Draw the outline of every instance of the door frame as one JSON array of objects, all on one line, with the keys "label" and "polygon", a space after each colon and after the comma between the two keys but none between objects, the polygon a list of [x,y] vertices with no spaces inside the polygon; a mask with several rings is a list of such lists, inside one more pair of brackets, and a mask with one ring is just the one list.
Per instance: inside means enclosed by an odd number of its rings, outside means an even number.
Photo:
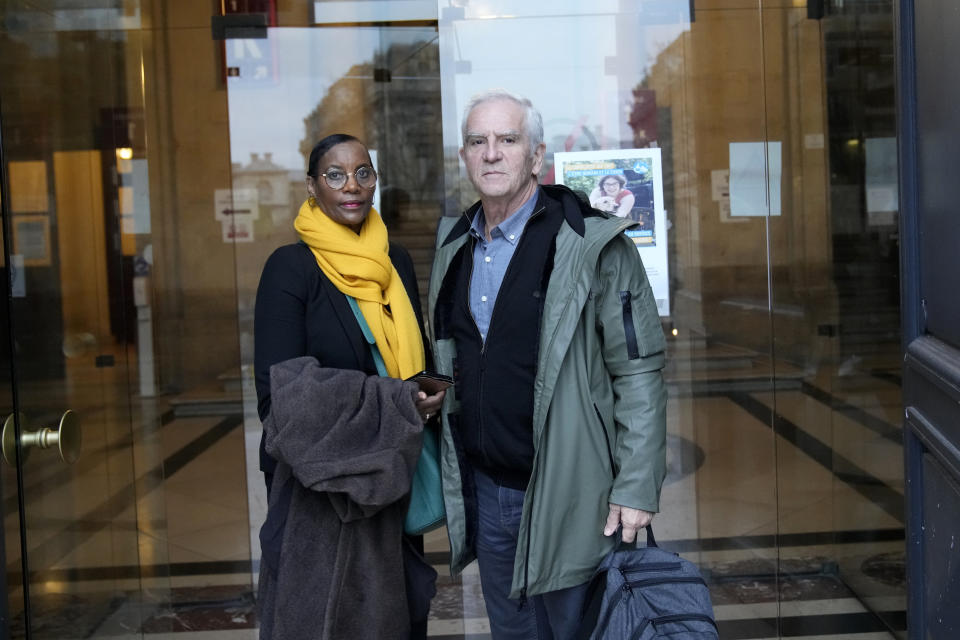
[{"label": "door frame", "polygon": [[[927,324],[927,297],[937,298],[937,291],[924,288],[924,270],[939,274],[937,262],[938,252],[929,252],[934,233],[923,234],[927,223],[936,218],[937,212],[924,212],[920,165],[923,104],[918,79],[917,41],[940,37],[949,30],[941,29],[940,33],[919,35],[914,0],[897,0],[895,4],[896,62],[900,188],[901,321],[904,358],[903,372],[905,509],[906,517],[907,636],[912,639],[939,638],[946,627],[933,616],[932,599],[939,589],[950,584],[937,575],[928,575],[926,557],[941,544],[943,513],[960,508],[960,434],[955,426],[960,420],[960,350],[938,336],[936,328],[930,329]],[[926,503],[935,497],[959,500],[945,509],[932,509]],[[948,79],[960,66],[944,59],[946,69],[938,75]],[[945,6],[945,0],[938,0],[922,8],[929,11],[931,5]]]},{"label": "door frame", "polygon": [[[10,274],[13,237],[12,233],[10,204],[9,200],[10,188],[5,154],[2,98],[0,98],[0,217],[0,232],[2,236],[2,247],[3,266],[0,271],[4,276],[0,291],[3,298],[0,302],[0,312],[4,317],[3,323],[7,330],[0,340],[5,341],[10,358],[7,364],[10,376],[11,411],[16,415],[19,404],[16,387],[17,375],[15,358],[13,318],[10,306],[11,292],[11,279]],[[21,446],[21,426],[19,416],[14,420],[17,463],[15,467],[18,529],[20,556],[20,577],[23,606],[23,626],[26,638],[30,638],[29,623],[30,615],[29,567],[28,563],[24,499]],[[0,587],[0,632],[9,632],[12,628],[10,611],[7,573],[9,564],[6,555],[6,526],[0,526],[0,558],[5,574]],[[6,415],[1,415],[0,421],[6,420]],[[0,484],[0,496],[4,492]],[[7,464],[1,459],[0,464]]]}]

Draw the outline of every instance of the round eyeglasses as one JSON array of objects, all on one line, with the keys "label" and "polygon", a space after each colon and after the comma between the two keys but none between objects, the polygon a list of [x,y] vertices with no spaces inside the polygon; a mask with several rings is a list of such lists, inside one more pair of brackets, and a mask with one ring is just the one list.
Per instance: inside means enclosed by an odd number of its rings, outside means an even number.
[{"label": "round eyeglasses", "polygon": [[[326,172],[321,174],[329,188],[336,190],[342,189],[347,183],[349,174],[345,171],[340,169],[332,168]],[[353,174],[359,187],[370,189],[376,185],[377,175],[375,171],[370,167],[360,166]]]}]

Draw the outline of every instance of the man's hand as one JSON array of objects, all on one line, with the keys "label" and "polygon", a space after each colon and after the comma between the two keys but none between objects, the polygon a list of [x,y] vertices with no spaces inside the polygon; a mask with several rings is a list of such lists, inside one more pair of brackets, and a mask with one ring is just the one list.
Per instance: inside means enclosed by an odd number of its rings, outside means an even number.
[{"label": "man's hand", "polygon": [[653,518],[654,513],[619,505],[609,503],[609,512],[604,529],[604,536],[611,536],[616,532],[618,525],[622,525],[622,542],[631,543],[635,541],[637,531],[650,523]]}]

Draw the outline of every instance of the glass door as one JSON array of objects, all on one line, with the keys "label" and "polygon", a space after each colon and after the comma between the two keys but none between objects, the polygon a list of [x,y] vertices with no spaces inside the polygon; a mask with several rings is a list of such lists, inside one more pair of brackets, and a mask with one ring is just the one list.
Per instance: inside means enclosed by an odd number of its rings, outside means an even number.
[{"label": "glass door", "polygon": [[[368,144],[379,178],[373,204],[385,221],[392,241],[409,250],[419,278],[419,290],[425,306],[436,221],[441,214],[443,199],[443,172],[438,37],[435,19],[394,26],[342,25],[341,16],[333,16],[334,26],[268,28],[264,39],[225,39],[223,46],[228,101],[232,188],[219,191],[216,200],[224,241],[233,241],[237,294],[237,313],[241,354],[248,477],[257,479],[248,485],[253,555],[255,564],[259,555],[258,528],[266,514],[266,497],[257,462],[261,430],[253,381],[253,311],[260,274],[267,257],[279,246],[298,241],[292,223],[306,197],[305,181],[307,161],[313,145],[334,132],[351,134]],[[445,549],[445,535],[437,531],[427,541],[428,549]],[[322,55],[336,50],[337,56]]]},{"label": "glass door", "polygon": [[[0,407],[3,449],[3,488],[8,633],[13,637],[44,638],[140,636],[141,622],[165,577],[163,554],[142,533],[164,530],[164,511],[148,509],[149,495],[163,475],[163,467],[141,446],[158,420],[155,403],[130,401],[144,392],[138,363],[136,315],[127,311],[138,303],[131,243],[119,216],[139,198],[137,177],[143,137],[136,107],[125,100],[129,39],[81,23],[36,22],[53,14],[9,8],[1,43],[0,121],[2,128],[4,302],[2,312]],[[151,556],[151,568],[160,578],[148,584],[141,559]]]},{"label": "glass door", "polygon": [[[164,195],[157,165],[147,147],[147,126],[160,116],[147,105],[154,34],[141,28],[148,17],[133,3],[106,3],[98,10],[78,10],[70,2],[5,3],[0,11],[0,167],[2,174],[3,291],[0,318],[0,422],[3,432],[2,488],[6,574],[2,637],[38,638],[140,637],[147,632],[178,630],[170,560],[188,557],[187,544],[180,545],[168,514],[197,528],[195,513],[183,516],[182,504],[171,501],[173,481],[188,475],[193,424],[183,423],[176,409],[178,374],[168,365],[170,346],[153,338],[161,330],[154,286],[164,275],[154,268],[153,251],[163,238],[151,229],[151,199]],[[154,217],[154,228],[163,229],[171,208]]]},{"label": "glass door", "polygon": [[[305,152],[326,131],[347,131],[365,140],[376,153],[380,180],[379,206],[395,240],[410,250],[426,293],[433,231],[443,200],[437,20],[398,16],[394,22],[328,15],[326,3],[248,2],[219,4],[110,0],[79,8],[71,0],[0,4],[0,130],[2,134],[4,277],[10,283],[0,315],[3,419],[9,414],[14,466],[0,464],[5,502],[8,617],[5,629],[14,637],[80,637],[255,628],[253,593],[258,563],[256,537],[265,507],[256,453],[261,428],[251,405],[252,308],[260,268],[273,247],[295,240],[291,222],[303,198]],[[212,12],[253,12],[269,7],[266,39],[227,40],[211,33]],[[66,410],[79,425],[80,455],[71,465],[60,460],[53,438],[29,435],[45,428],[57,431]],[[43,450],[25,443],[39,440],[51,445]]]}]

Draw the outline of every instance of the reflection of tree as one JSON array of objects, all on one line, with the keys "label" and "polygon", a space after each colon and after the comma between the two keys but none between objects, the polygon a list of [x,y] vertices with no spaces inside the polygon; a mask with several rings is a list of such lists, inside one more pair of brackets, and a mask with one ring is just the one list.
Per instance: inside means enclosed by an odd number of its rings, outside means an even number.
[{"label": "reflection of tree", "polygon": [[633,148],[645,148],[656,142],[658,137],[657,126],[656,92],[652,90],[639,85],[632,90],[633,99],[628,120],[633,133]]},{"label": "reflection of tree", "polygon": [[300,144],[305,166],[310,150],[317,140],[332,133],[348,133],[361,139],[371,148],[377,150],[381,185],[400,188],[409,193],[412,201],[439,203],[442,198],[442,141],[438,46],[435,38],[431,41],[391,45],[386,51],[378,51],[370,62],[355,65],[331,86],[324,98],[305,119],[306,135]]}]

